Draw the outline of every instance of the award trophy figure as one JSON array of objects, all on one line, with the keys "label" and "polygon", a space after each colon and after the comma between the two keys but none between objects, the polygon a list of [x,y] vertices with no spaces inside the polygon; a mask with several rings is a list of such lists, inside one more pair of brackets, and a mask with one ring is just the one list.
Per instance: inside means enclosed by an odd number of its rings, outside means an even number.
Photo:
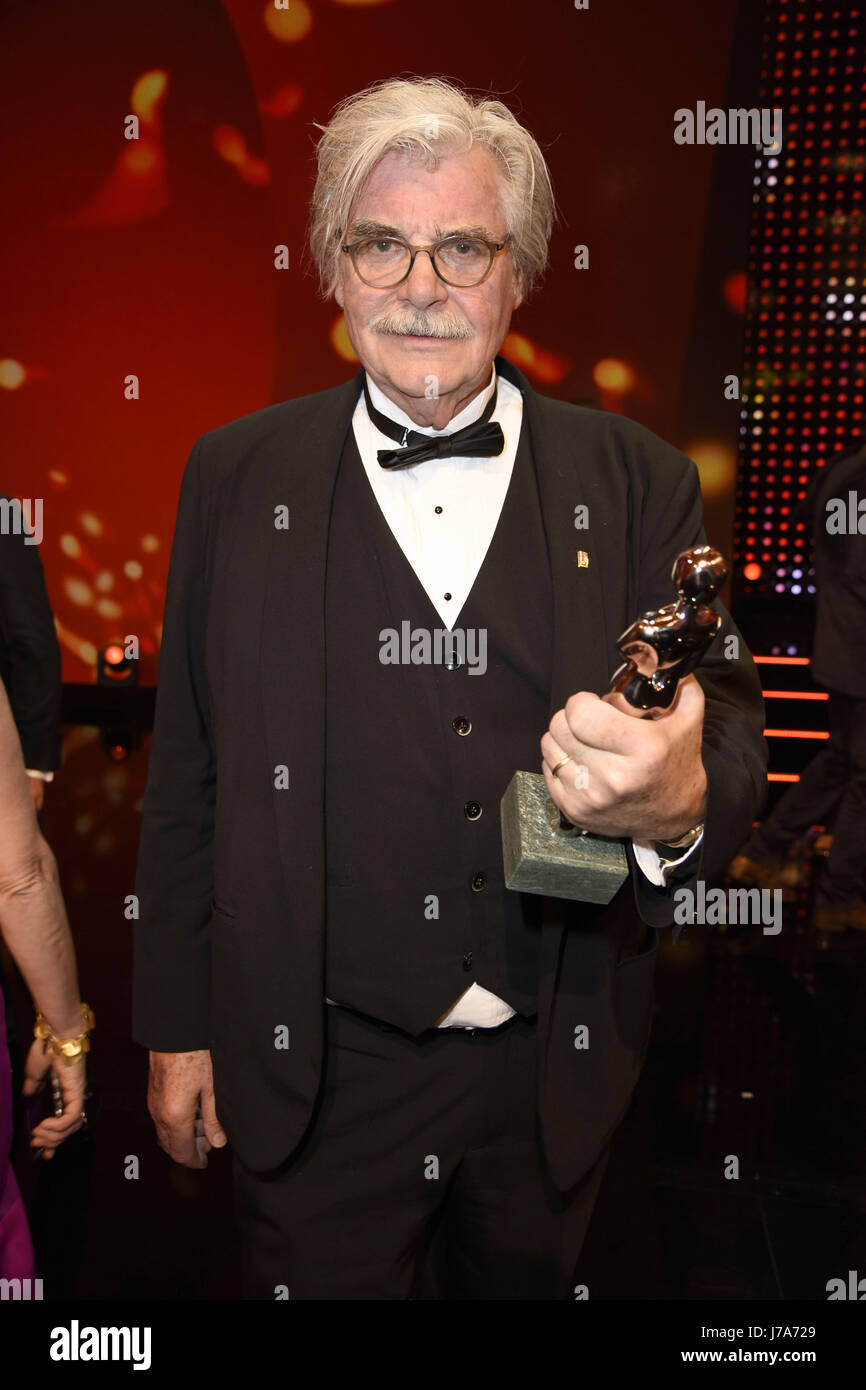
[{"label": "award trophy figure", "polygon": [[[607,905],[623,883],[629,871],[622,840],[592,835],[570,824],[549,797],[542,775],[515,772],[501,802],[503,852],[506,887],[514,890]],[[637,619],[618,639],[617,648],[624,660],[611,679],[608,694],[621,693],[641,718],[654,717],[648,711],[669,709],[675,697],[679,680],[695,669],[721,626],[721,617],[710,605],[728,576],[725,561],[718,551],[706,545],[687,549],[675,560],[671,577],[680,598]]]}]

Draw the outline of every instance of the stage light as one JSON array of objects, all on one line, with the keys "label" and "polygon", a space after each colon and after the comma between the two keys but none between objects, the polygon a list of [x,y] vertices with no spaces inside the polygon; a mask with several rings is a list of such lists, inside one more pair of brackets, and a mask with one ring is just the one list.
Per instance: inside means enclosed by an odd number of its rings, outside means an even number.
[{"label": "stage light", "polygon": [[138,685],[138,659],[128,654],[120,643],[115,642],[109,644],[99,652],[97,666],[97,685]]},{"label": "stage light", "polygon": [[562,356],[540,346],[525,335],[512,332],[507,335],[502,348],[502,353],[512,362],[537,380],[548,383],[554,383],[564,379],[570,368],[570,362]]},{"label": "stage light", "polygon": [[17,390],[23,383],[26,376],[25,369],[21,363],[13,359],[1,359],[0,364],[0,388],[8,390]]},{"label": "stage light", "polygon": [[272,0],[268,0],[263,9],[263,20],[265,27],[271,36],[281,42],[297,42],[306,37],[312,26],[313,19],[311,11],[305,0],[294,0],[286,9],[276,9]]},{"label": "stage light", "polygon": [[216,151],[224,160],[234,166],[241,177],[253,186],[262,186],[268,183],[270,176],[268,166],[264,160],[249,153],[244,138],[233,126],[221,125],[215,128],[213,135],[213,144]]},{"label": "stage light", "polygon": [[628,392],[634,386],[634,373],[627,363],[612,358],[606,358],[597,362],[593,370],[593,380],[600,390],[621,394]]},{"label": "stage light", "polygon": [[119,730],[115,729],[108,732],[102,743],[107,756],[114,762],[118,763],[128,759],[137,744],[131,729]]},{"label": "stage light", "polygon": [[154,123],[159,115],[159,109],[166,94],[168,83],[168,73],[164,70],[155,69],[143,73],[135,82],[131,91],[131,103],[133,111],[146,123]]},{"label": "stage light", "polygon": [[728,496],[736,475],[736,456],[731,447],[723,441],[711,439],[702,439],[687,442],[683,451],[695,462],[698,469],[702,492],[705,497]]},{"label": "stage light", "polygon": [[340,314],[333,324],[330,334],[330,343],[340,358],[349,362],[357,362],[358,358],[350,341],[344,315]]},{"label": "stage light", "polygon": [[271,96],[260,101],[259,108],[263,115],[279,118],[290,116],[299,106],[303,97],[302,89],[294,84],[283,84],[274,91]]},{"label": "stage light", "polygon": [[[866,83],[863,65],[851,60],[862,51],[861,16],[855,9],[797,10],[796,28],[787,23],[793,9],[782,0],[766,0],[762,48],[763,100],[787,110],[784,153],[756,153],[753,166],[754,188],[747,271],[750,293],[746,298],[745,345],[733,554],[735,603],[746,597],[766,599],[769,611],[790,598],[811,602],[815,589],[808,531],[789,520],[814,473],[866,432],[862,399],[866,344],[857,335],[866,274],[866,244],[862,235],[862,188],[866,162]],[[760,497],[760,527],[748,502]],[[760,566],[756,566],[756,531],[760,532]],[[802,88],[808,65],[808,91]]]}]

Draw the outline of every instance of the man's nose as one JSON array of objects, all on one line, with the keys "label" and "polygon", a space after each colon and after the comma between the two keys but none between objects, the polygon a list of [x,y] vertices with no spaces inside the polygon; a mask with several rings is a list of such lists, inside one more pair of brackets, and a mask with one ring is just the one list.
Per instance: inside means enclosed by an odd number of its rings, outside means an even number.
[{"label": "man's nose", "polygon": [[432,259],[432,254],[426,251],[418,251],[416,255],[409,275],[399,288],[403,297],[418,308],[447,298],[447,287],[436,273]]}]

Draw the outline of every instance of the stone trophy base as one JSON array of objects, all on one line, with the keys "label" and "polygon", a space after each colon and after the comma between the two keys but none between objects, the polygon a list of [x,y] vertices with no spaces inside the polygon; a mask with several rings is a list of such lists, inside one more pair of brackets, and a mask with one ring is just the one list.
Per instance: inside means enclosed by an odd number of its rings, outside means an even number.
[{"label": "stone trophy base", "polygon": [[593,835],[582,836],[574,827],[562,828],[559,810],[549,798],[544,779],[540,774],[519,771],[514,774],[501,802],[501,820],[505,882],[508,889],[606,905],[610,902],[628,875],[628,865],[622,841]]}]

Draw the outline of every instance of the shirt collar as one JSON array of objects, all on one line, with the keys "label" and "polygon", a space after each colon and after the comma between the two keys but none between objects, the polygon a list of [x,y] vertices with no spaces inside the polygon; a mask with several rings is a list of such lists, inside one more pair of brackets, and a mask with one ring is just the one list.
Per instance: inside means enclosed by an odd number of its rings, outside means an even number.
[{"label": "shirt collar", "polygon": [[497,381],[495,365],[491,373],[491,378],[487,386],[442,429],[435,429],[418,425],[387,396],[366,373],[367,388],[374,406],[400,425],[417,432],[435,437],[450,433],[474,423],[482,414],[496,387]]}]

